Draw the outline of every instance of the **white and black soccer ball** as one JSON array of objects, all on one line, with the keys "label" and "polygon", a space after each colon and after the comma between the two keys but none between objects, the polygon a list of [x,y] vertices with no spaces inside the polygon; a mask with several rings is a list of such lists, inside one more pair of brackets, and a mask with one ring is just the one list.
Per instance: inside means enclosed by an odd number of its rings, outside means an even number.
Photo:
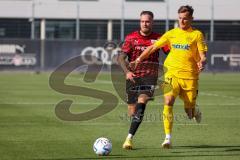
[{"label": "white and black soccer ball", "polygon": [[93,145],[93,149],[96,154],[100,156],[105,156],[109,155],[112,150],[112,144],[110,140],[107,138],[101,137],[97,139],[96,140]]}]

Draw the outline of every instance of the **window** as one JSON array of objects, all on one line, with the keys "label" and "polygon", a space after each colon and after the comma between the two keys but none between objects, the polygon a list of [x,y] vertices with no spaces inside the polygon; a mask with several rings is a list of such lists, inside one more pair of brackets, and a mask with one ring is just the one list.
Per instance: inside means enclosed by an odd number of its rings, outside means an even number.
[{"label": "window", "polygon": [[75,39],[75,21],[73,20],[46,20],[46,39]]},{"label": "window", "polygon": [[240,22],[238,21],[233,22],[235,21],[230,22],[232,21],[215,21],[214,24],[214,40],[218,40],[231,41],[239,41],[240,39],[240,32],[239,27],[240,29]]},{"label": "window", "polygon": [[107,21],[105,20],[80,20],[80,39],[107,39]]},{"label": "window", "polygon": [[0,38],[30,38],[31,32],[31,24],[28,19],[0,19]]},{"label": "window", "polygon": [[6,29],[4,28],[0,28],[0,37],[4,37],[6,33]]}]

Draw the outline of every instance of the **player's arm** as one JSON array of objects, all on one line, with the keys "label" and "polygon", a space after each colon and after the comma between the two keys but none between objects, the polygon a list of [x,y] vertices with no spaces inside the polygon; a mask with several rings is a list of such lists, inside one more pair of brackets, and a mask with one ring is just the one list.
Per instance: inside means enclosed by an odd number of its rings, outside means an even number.
[{"label": "player's arm", "polygon": [[128,63],[127,65],[126,59],[127,57],[126,53],[121,52],[119,56],[118,57],[118,62],[119,64],[123,70],[125,74],[129,72],[128,68],[127,67]]},{"label": "player's arm", "polygon": [[167,45],[166,45],[161,48],[164,54],[167,55],[168,55],[170,51],[170,47]]},{"label": "player's arm", "polygon": [[201,31],[198,37],[197,44],[198,52],[200,57],[200,61],[197,63],[199,72],[201,72],[204,68],[207,62],[207,60],[206,53],[208,49],[205,41],[204,38],[203,33],[202,35]]},{"label": "player's arm", "polygon": [[129,53],[130,55],[133,51],[133,47],[132,42],[133,41],[128,35],[125,40],[121,49],[121,53],[120,54],[118,57],[118,62],[121,67],[123,70],[126,76],[126,79],[128,79],[134,82],[134,81],[133,77],[134,79],[135,74],[130,71],[128,65],[129,67],[129,65],[126,60],[128,56]]},{"label": "player's arm", "polygon": [[199,53],[200,59],[201,60],[197,63],[199,72],[201,72],[204,68],[207,62],[206,53],[205,51],[200,51]]},{"label": "player's arm", "polygon": [[118,57],[118,62],[121,67],[123,70],[126,76],[126,79],[128,79],[134,82],[134,79],[132,79],[136,76],[135,75],[133,72],[129,71],[128,66],[127,68],[128,64],[126,60],[127,58],[127,54],[123,52],[122,51]]},{"label": "player's arm", "polygon": [[163,36],[152,45],[146,48],[136,60],[135,65],[135,66],[142,61],[147,58],[152,54],[162,47],[168,43],[168,40],[166,34],[163,35]]},{"label": "player's arm", "polygon": [[146,48],[136,60],[137,64],[138,63],[149,57],[149,55],[150,55],[158,50],[160,47],[157,46],[153,44],[153,45],[150,46]]}]

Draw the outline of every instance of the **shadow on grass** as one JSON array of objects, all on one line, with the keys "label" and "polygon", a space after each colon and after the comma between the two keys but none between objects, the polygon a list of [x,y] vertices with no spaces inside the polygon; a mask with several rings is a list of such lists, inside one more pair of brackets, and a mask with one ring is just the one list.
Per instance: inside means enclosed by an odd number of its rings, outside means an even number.
[{"label": "shadow on grass", "polygon": [[205,149],[210,148],[208,149],[213,149],[226,148],[224,149],[231,148],[239,148],[240,150],[240,146],[230,146],[224,145],[226,146],[216,145],[199,145],[197,146],[175,146],[174,149],[176,149],[181,148],[179,149],[190,148],[195,149],[196,148]]},{"label": "shadow on grass", "polygon": [[[177,149],[227,149],[224,151],[238,151],[240,150],[240,146],[228,146],[212,145],[197,145],[195,146],[173,146],[173,148],[169,150],[169,151]],[[151,148],[136,148],[133,150],[154,150],[158,149],[156,150],[162,149],[160,145],[159,147]]]},{"label": "shadow on grass", "polygon": [[[174,147],[175,151],[171,151],[171,153],[188,153],[190,152],[195,153],[200,152],[204,153],[202,152],[208,153],[212,152],[213,153],[219,152],[223,153],[232,152],[239,152],[240,154],[240,146],[215,146],[205,145],[201,145],[199,146],[178,146]],[[189,150],[186,150],[187,149]],[[197,149],[199,150],[196,150]],[[181,151],[178,151],[179,150]]]},{"label": "shadow on grass", "polygon": [[[52,158],[34,159],[37,160],[83,160],[102,159],[140,159],[167,158],[191,158],[197,157],[205,159],[207,157],[225,157],[240,156],[240,146],[214,146],[206,145],[203,145],[199,146],[177,146],[172,149],[165,151],[171,151],[168,153],[172,155],[163,155],[163,154],[162,152],[158,152],[162,154],[162,155],[141,155],[132,156],[127,155],[119,154],[114,155],[114,154],[107,156],[97,156],[82,158]],[[224,150],[207,150],[205,151],[201,150],[197,151],[195,150],[191,150],[180,152],[182,151],[176,152],[173,150],[178,149],[196,149],[194,148],[200,149],[198,148],[205,149],[226,149]],[[164,150],[160,148],[137,148],[137,149],[129,151],[134,153],[134,152],[145,149],[145,151],[146,153],[148,149],[153,149]],[[202,152],[207,152],[205,153],[200,153]],[[217,152],[222,152],[220,153],[215,153]],[[230,152],[234,152],[235,153],[230,153]],[[185,154],[188,153],[190,154]]]},{"label": "shadow on grass", "polygon": [[[207,145],[200,145],[198,146],[174,146],[173,149],[166,150],[171,155],[165,155],[164,156],[162,152],[158,152],[162,154],[163,155],[141,155],[131,156],[126,153],[125,155],[121,154],[115,154],[117,155],[112,154],[108,156],[97,156],[82,158],[52,158],[34,159],[37,160],[80,160],[105,159],[140,159],[167,158],[186,158],[195,157],[203,158],[203,159],[207,157],[219,157],[219,156],[223,157],[240,156],[240,146],[227,146]],[[157,147],[155,148],[137,148],[133,150],[125,152],[132,152],[131,154],[135,152],[137,153],[138,152],[142,150],[147,153],[149,149],[150,150],[163,150],[161,151],[165,150],[163,149]],[[207,150],[193,150],[195,149],[209,149]],[[176,151],[179,150],[181,149],[184,151]],[[189,149],[185,152],[184,149]],[[220,150],[214,150],[216,149],[222,149]],[[217,152],[222,152],[220,153],[215,153]],[[188,154],[185,153],[190,153]]]},{"label": "shadow on grass", "polygon": [[145,159],[162,158],[179,158],[200,157],[198,158],[203,157],[201,158],[208,157],[220,157],[218,156],[225,157],[240,156],[240,152],[239,154],[209,154],[195,155],[191,154],[179,155],[159,155],[155,156],[150,155],[146,156],[133,156],[117,155],[103,156],[102,158],[101,156],[97,157],[78,158],[54,158],[38,159],[36,160],[80,160],[84,159],[84,160],[101,159]]}]

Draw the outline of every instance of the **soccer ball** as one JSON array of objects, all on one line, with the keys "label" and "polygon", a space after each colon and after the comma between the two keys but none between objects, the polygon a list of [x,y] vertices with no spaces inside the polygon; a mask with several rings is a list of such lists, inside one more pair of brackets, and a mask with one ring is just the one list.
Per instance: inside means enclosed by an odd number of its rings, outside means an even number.
[{"label": "soccer ball", "polygon": [[102,137],[101,137],[97,139],[96,140],[93,145],[93,149],[96,154],[100,156],[104,156],[109,155],[112,150],[112,144],[110,140],[106,138]]}]

